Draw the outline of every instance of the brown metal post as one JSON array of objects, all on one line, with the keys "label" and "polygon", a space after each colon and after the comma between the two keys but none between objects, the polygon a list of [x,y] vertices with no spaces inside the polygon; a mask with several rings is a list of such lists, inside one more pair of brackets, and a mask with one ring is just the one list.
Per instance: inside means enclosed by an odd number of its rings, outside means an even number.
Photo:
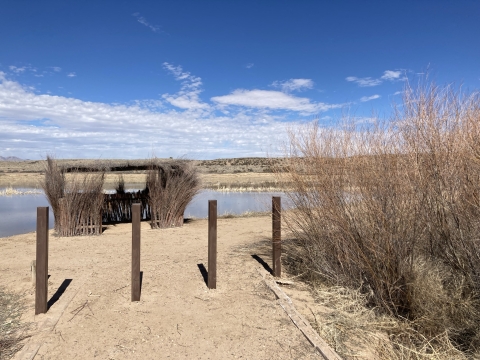
[{"label": "brown metal post", "polygon": [[36,241],[36,280],[35,303],[35,314],[47,313],[48,276],[48,223],[49,207],[37,207]]},{"label": "brown metal post", "polygon": [[273,272],[274,277],[281,277],[281,197],[272,197],[272,252]]},{"label": "brown metal post", "polygon": [[209,200],[208,215],[208,289],[216,289],[216,281],[217,259],[217,200]]},{"label": "brown metal post", "polygon": [[141,233],[140,226],[140,216],[141,204],[137,203],[132,204],[132,248],[131,289],[131,301],[140,301],[141,284],[140,283],[140,237]]}]

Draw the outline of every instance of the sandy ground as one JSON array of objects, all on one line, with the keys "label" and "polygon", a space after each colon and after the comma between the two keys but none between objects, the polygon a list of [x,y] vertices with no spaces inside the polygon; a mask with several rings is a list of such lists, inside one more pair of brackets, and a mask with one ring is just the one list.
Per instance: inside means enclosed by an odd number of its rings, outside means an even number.
[{"label": "sandy ground", "polygon": [[[246,172],[248,173],[200,174],[200,178],[202,182],[203,187],[213,188],[221,186],[239,186],[246,187],[274,183],[276,180],[274,173],[262,173]],[[27,172],[23,173],[0,173],[0,187],[27,187],[40,188],[40,182],[44,180],[44,174],[40,173],[32,173]],[[123,176],[126,183],[129,188],[144,188],[146,178],[146,174],[140,173],[124,173]],[[119,174],[110,173],[106,175],[105,184],[105,189],[114,189],[118,180]]]},{"label": "sandy ground", "polygon": [[[75,294],[53,331],[45,335],[45,341],[35,359],[298,359],[320,358],[275,300],[275,296],[263,284],[261,273],[265,268],[251,256],[255,254],[270,264],[271,217],[264,216],[251,218],[218,219],[218,255],[217,290],[208,290],[198,264],[207,265],[207,220],[194,220],[179,228],[152,230],[147,222],[142,223],[141,268],[143,275],[141,301],[130,302],[131,224],[110,225],[101,236],[60,238],[50,233],[49,254],[49,299],[65,279],[73,279],[66,291],[45,315],[34,316],[34,290],[31,282],[30,263],[35,257],[35,232],[0,239],[0,284],[10,290],[25,294],[27,307],[24,317],[24,321],[32,321],[33,341],[39,336],[36,328],[49,313],[55,313],[64,299]],[[305,288],[298,284],[284,289],[298,308],[307,315],[313,302]]]}]

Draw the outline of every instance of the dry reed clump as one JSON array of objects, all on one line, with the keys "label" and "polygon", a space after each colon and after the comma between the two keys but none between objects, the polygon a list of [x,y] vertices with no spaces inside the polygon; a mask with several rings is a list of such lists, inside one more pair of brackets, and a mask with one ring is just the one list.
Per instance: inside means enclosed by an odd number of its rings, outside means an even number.
[{"label": "dry reed clump", "polygon": [[40,184],[43,189],[46,196],[52,208],[55,220],[55,230],[58,231],[60,223],[60,205],[59,203],[60,199],[64,197],[65,189],[65,184],[66,182],[64,172],[60,168],[55,160],[51,157],[47,155],[47,160],[45,168],[45,177],[44,181]]},{"label": "dry reed clump", "polygon": [[124,178],[122,174],[121,173],[118,177],[117,184],[116,182],[115,190],[117,194],[124,194],[126,193],[125,188],[125,182]]},{"label": "dry reed clump", "polygon": [[94,234],[101,234],[102,224],[102,209],[104,200],[103,187],[105,175],[104,170],[93,173],[81,175],[74,173],[67,182],[64,173],[52,158],[47,157],[47,166],[45,176],[45,181],[41,184],[53,211],[55,220],[55,230],[59,236],[70,236]]},{"label": "dry reed clump", "polygon": [[161,164],[159,163],[158,159],[152,159],[150,169],[147,173],[146,188],[148,192],[148,201],[151,217],[151,228],[164,228],[182,226],[184,221],[183,217],[185,209],[190,202],[201,189],[198,174],[196,168],[187,161],[179,160]]},{"label": "dry reed clump", "polygon": [[287,194],[295,208],[285,218],[296,240],[291,243],[290,262],[308,277],[360,291],[367,296],[367,305],[376,308],[378,313],[409,320],[411,330],[395,338],[411,350],[422,345],[413,334],[412,330],[427,340],[430,351],[434,353],[448,341],[467,354],[478,353],[480,346],[480,100],[478,92],[467,96],[448,87],[442,89],[421,84],[416,90],[406,86],[402,107],[397,107],[393,121],[360,126],[348,121],[335,129],[322,129],[317,123],[297,132],[290,131],[289,154],[285,173],[279,176],[294,186]]},{"label": "dry reed clump", "polygon": [[12,358],[23,346],[22,340],[23,340],[29,336],[25,334],[31,324],[21,322],[21,316],[24,310],[24,301],[20,295],[9,292],[4,288],[0,287],[0,360],[6,360]]}]

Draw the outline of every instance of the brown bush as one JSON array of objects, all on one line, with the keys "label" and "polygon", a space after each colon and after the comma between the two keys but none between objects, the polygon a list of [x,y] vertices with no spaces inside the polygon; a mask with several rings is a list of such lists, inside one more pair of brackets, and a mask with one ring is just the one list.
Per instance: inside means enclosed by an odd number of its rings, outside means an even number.
[{"label": "brown bush", "polygon": [[289,133],[289,149],[285,172],[278,175],[293,187],[286,192],[295,209],[287,214],[286,221],[295,238],[290,248],[290,263],[311,278],[360,290],[368,296],[369,305],[384,313],[412,321],[420,333],[430,338],[446,333],[456,346],[466,351],[475,351],[479,344],[480,308],[480,197],[480,110],[478,93],[466,95],[449,87],[441,88],[420,84],[415,90],[406,85],[402,106],[397,107],[395,115],[391,121],[360,125],[348,120],[333,128],[321,128],[317,123]]}]

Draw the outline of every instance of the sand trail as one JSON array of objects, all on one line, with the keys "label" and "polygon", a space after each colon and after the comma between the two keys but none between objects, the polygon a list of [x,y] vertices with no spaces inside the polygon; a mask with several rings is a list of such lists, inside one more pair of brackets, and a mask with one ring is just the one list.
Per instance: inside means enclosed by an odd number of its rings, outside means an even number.
[{"label": "sand trail", "polygon": [[[270,254],[263,245],[271,237],[271,219],[267,216],[251,218],[218,219],[218,245],[217,290],[208,290],[200,269],[202,265],[207,267],[207,220],[197,220],[187,223],[183,227],[161,230],[151,230],[147,222],[142,223],[141,268],[143,275],[141,301],[131,303],[130,296],[131,223],[109,226],[101,236],[61,238],[50,235],[49,280],[49,298],[67,278],[73,280],[65,292],[49,311],[52,315],[72,291],[77,291],[53,330],[41,338],[37,334],[29,341],[41,341],[42,345],[35,359],[235,359],[297,359],[319,358],[312,347],[277,303],[273,294],[266,288],[257,269],[263,267],[251,256],[257,254],[268,263]],[[0,239],[2,285],[13,290],[26,293],[28,308],[24,319],[39,324],[49,315],[34,316],[34,295],[29,272],[30,261],[35,258],[35,233]]]}]

